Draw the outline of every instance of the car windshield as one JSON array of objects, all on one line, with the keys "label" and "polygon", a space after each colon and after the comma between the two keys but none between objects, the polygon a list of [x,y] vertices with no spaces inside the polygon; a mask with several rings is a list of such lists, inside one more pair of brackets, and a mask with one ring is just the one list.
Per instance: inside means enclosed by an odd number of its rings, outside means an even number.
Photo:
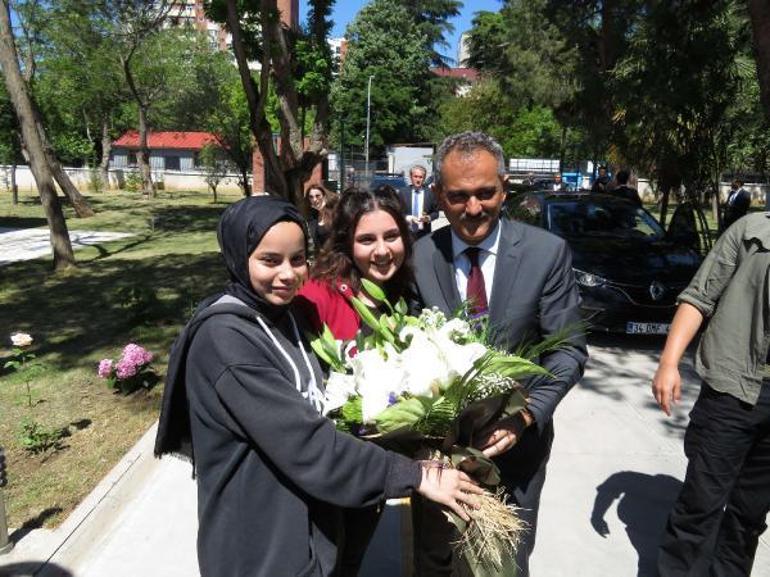
[{"label": "car windshield", "polygon": [[616,238],[639,238],[653,241],[662,239],[665,233],[659,223],[648,213],[630,203],[620,202],[597,202],[589,200],[554,201],[547,204],[547,226],[550,231],[563,237],[598,236]]}]

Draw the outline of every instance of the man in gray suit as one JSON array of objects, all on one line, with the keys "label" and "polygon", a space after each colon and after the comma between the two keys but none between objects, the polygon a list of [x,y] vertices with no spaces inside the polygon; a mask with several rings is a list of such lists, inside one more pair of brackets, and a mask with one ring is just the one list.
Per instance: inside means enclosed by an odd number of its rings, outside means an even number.
[{"label": "man in gray suit", "polygon": [[[505,194],[503,186],[504,162],[502,150],[498,143],[484,133],[467,132],[447,137],[437,152],[434,166],[435,186],[439,201],[451,226],[437,230],[416,243],[414,260],[418,295],[423,305],[437,307],[449,315],[467,299],[478,314],[488,313],[491,332],[500,346],[512,352],[523,344],[533,344],[562,331],[572,331],[565,345],[542,355],[537,361],[552,373],[550,378],[533,378],[526,385],[529,395],[528,408],[523,414],[497,424],[484,437],[479,447],[499,465],[505,487],[513,502],[523,508],[521,515],[530,527],[516,554],[520,577],[529,575],[528,560],[534,546],[539,501],[553,437],[552,415],[558,403],[582,375],[587,354],[584,335],[577,329],[580,322],[579,297],[572,267],[570,250],[562,239],[543,230],[500,216]],[[452,527],[438,509],[423,501],[414,498],[415,566],[418,577],[452,575],[451,542],[455,540]]]}]

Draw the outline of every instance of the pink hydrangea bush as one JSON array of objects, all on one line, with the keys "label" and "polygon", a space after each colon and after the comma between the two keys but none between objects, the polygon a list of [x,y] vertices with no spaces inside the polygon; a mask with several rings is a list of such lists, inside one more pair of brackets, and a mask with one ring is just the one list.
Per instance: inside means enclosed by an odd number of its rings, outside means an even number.
[{"label": "pink hydrangea bush", "polygon": [[147,381],[143,378],[148,370],[153,358],[153,354],[141,346],[130,342],[124,348],[119,360],[115,362],[111,359],[104,359],[100,361],[97,372],[99,377],[107,380],[111,387],[117,387],[123,392],[130,392],[142,386],[147,386]]}]

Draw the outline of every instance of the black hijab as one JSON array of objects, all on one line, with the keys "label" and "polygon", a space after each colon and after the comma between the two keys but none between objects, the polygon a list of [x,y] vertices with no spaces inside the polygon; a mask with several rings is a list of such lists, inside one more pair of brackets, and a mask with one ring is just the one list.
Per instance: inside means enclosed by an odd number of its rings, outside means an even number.
[{"label": "black hijab", "polygon": [[237,298],[252,308],[271,318],[283,312],[286,308],[270,304],[254,291],[250,281],[248,264],[249,258],[269,229],[277,223],[286,221],[298,224],[302,229],[305,236],[306,250],[308,238],[305,221],[300,212],[290,203],[280,198],[269,196],[246,197],[229,206],[222,215],[218,227],[218,239],[222,255],[231,280],[224,292]]},{"label": "black hijab", "polygon": [[296,223],[303,229],[307,249],[307,234],[304,220],[298,210],[287,201],[269,196],[245,198],[229,206],[222,215],[218,228],[218,238],[223,258],[230,276],[230,281],[224,293],[236,297],[250,308],[237,304],[209,306],[223,297],[221,293],[209,297],[201,303],[193,316],[174,343],[171,349],[155,446],[155,456],[172,453],[194,462],[185,371],[189,347],[197,330],[204,320],[213,314],[228,313],[245,316],[252,309],[274,320],[286,311],[286,307],[269,304],[251,286],[248,267],[248,259],[267,231],[276,223],[287,221]]}]

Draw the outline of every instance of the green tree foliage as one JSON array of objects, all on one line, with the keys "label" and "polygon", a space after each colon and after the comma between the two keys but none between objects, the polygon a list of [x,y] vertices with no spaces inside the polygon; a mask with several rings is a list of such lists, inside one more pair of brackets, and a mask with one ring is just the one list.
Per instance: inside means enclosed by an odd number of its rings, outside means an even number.
[{"label": "green tree foliage", "polygon": [[715,188],[723,171],[764,170],[768,162],[767,129],[759,114],[757,72],[751,57],[750,27],[745,5],[734,0],[668,2],[660,0],[533,0],[506,0],[499,12],[478,14],[471,36],[471,63],[499,82],[508,103],[515,107],[547,107],[562,127],[562,158],[607,159],[617,166],[628,165],[658,180],[659,189],[665,192],[681,184],[702,199],[704,190]]},{"label": "green tree foliage", "polygon": [[470,65],[497,78],[510,102],[527,105],[535,104],[548,106],[557,111],[569,109],[577,89],[576,71],[578,54],[573,45],[546,16],[546,0],[516,1],[507,2],[499,13],[481,12],[476,15],[470,35]]},{"label": "green tree foliage", "polygon": [[249,109],[241,83],[236,71],[231,65],[228,70],[230,77],[221,83],[219,91],[218,105],[211,109],[206,126],[207,130],[214,133],[218,136],[220,146],[232,165],[237,169],[240,175],[239,183],[245,195],[250,194],[250,180],[249,173],[252,165],[253,143],[250,130],[249,119]]},{"label": "green tree foliage", "polygon": [[724,142],[719,142],[725,131],[719,132],[739,86],[740,76],[735,61],[748,35],[741,30],[730,1],[712,1],[687,3],[656,2],[635,21],[627,49],[615,63],[609,85],[613,96],[613,143],[629,158],[633,158],[650,174],[655,175],[664,194],[664,205],[661,217],[665,221],[665,203],[669,189],[684,184],[691,193],[700,190],[713,179],[709,169]]},{"label": "green tree foliage", "polygon": [[467,130],[481,130],[493,136],[502,146],[507,157],[559,157],[562,130],[551,109],[546,107],[537,105],[516,107],[507,105],[501,106],[501,102],[507,102],[507,97],[497,80],[488,77],[474,86],[468,94],[462,97],[446,99],[440,108],[442,138],[451,134]]},{"label": "green tree foliage", "polygon": [[371,95],[371,123],[370,144],[375,147],[397,142],[418,142],[429,138],[434,114],[433,80],[430,70],[431,54],[426,45],[426,38],[408,10],[402,6],[385,0],[374,0],[360,11],[347,30],[348,50],[339,77],[332,90],[332,100],[336,127],[333,133],[338,136],[342,121],[346,144],[363,145],[366,124],[368,79],[373,76]]},{"label": "green tree foliage", "polygon": [[399,4],[406,9],[417,26],[420,33],[424,36],[426,48],[430,51],[431,63],[435,66],[447,66],[451,59],[442,54],[440,50],[451,48],[445,37],[454,31],[454,27],[449,20],[453,17],[458,16],[463,3],[457,0],[397,0],[394,4]]},{"label": "green tree foliage", "polygon": [[0,82],[0,164],[11,165],[21,161],[21,149],[18,134],[19,129],[18,122],[14,109],[7,92],[4,82]]},{"label": "green tree foliage", "polygon": [[57,153],[67,165],[76,165],[91,161],[102,154],[104,130],[111,137],[116,137],[119,131],[127,126],[115,126],[116,112],[128,97],[125,89],[115,45],[110,40],[103,20],[93,4],[84,0],[63,0],[49,6],[39,33],[41,41],[35,86],[35,92],[50,130],[52,142]]},{"label": "green tree foliage", "polygon": [[[331,79],[331,56],[326,40],[330,27],[329,15],[334,0],[311,0],[306,30],[297,30],[282,23],[276,0],[211,0],[207,5],[207,13],[212,19],[225,25],[232,35],[234,53],[249,110],[249,126],[264,161],[266,189],[291,199],[300,206],[303,202],[304,183],[310,176],[314,167],[326,155],[326,136],[329,111],[328,98]],[[259,61],[261,68],[258,78],[250,71],[249,62]],[[277,151],[274,145],[273,132],[277,127],[282,143]],[[271,121],[271,109],[278,124]]]}]

